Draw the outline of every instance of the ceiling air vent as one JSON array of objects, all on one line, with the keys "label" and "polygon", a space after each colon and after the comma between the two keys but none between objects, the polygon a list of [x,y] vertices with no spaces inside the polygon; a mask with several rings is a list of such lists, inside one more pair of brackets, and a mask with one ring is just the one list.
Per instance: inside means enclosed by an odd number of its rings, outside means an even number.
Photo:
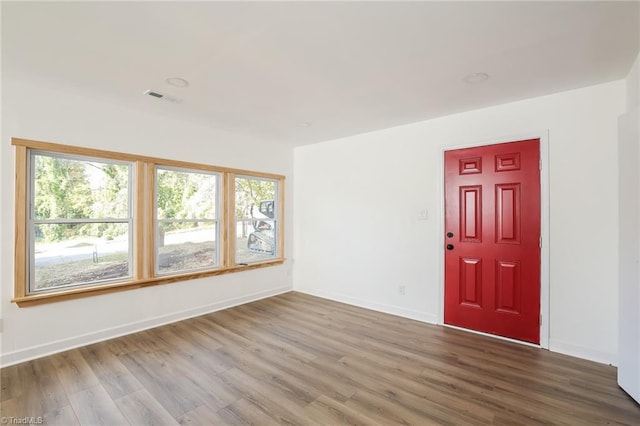
[{"label": "ceiling air vent", "polygon": [[155,91],[151,90],[147,90],[143,93],[145,94],[156,98],[165,100],[177,103],[181,102],[182,100],[178,98]]},{"label": "ceiling air vent", "polygon": [[157,92],[151,91],[152,90],[148,90],[144,93],[151,96],[159,98],[163,98],[164,96],[164,95]]}]

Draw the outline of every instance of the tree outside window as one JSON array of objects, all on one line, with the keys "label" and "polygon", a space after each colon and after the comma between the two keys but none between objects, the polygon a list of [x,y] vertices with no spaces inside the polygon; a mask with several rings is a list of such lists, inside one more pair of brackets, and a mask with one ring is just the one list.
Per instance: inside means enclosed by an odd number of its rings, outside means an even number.
[{"label": "tree outside window", "polygon": [[34,253],[30,269],[30,291],[35,292],[90,283],[126,279],[132,276],[131,257],[131,233],[132,221],[130,204],[131,172],[131,163],[102,162],[73,156],[55,155],[33,151],[31,155],[32,184],[30,193],[31,205],[29,234]]}]

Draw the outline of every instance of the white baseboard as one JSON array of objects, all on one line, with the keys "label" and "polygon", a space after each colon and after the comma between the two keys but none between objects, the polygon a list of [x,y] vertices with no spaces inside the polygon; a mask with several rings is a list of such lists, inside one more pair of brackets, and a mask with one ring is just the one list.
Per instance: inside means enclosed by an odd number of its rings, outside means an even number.
[{"label": "white baseboard", "polygon": [[[183,320],[281,294],[292,291],[291,287],[286,286],[230,299],[191,309],[173,313],[91,333],[60,340],[0,355],[0,367],[5,367],[79,347]],[[356,298],[342,294],[294,289],[299,292],[360,307],[432,324],[438,324],[438,318],[436,314],[428,313]],[[617,355],[587,348],[563,341],[551,338],[548,350],[597,362],[617,366]]]},{"label": "white baseboard", "polygon": [[69,338],[43,344],[0,355],[0,368],[16,364],[79,347],[133,333],[198,316],[221,310],[288,292],[292,290],[290,286],[284,286],[235,298],[224,300],[219,302],[140,321]]},{"label": "white baseboard", "polygon": [[[373,310],[403,317],[427,323],[438,324],[438,316],[434,314],[411,310],[395,306],[364,300],[341,294],[318,291],[311,291],[294,288],[294,291],[352,305]],[[599,351],[589,348],[579,346],[566,342],[551,338],[549,342],[549,350],[555,352],[605,364],[617,366],[616,354]],[[539,347],[539,345],[534,345],[524,342],[525,345]],[[501,339],[512,341],[511,339]]]},{"label": "white baseboard", "polygon": [[432,324],[437,324],[438,315],[434,314],[412,310],[392,305],[383,304],[377,302],[369,301],[341,294],[302,290],[294,288],[294,291],[351,305],[389,314]]},{"label": "white baseboard", "polygon": [[617,355],[614,353],[608,353],[580,346],[560,340],[550,338],[549,350],[552,351],[596,362],[617,366]]}]

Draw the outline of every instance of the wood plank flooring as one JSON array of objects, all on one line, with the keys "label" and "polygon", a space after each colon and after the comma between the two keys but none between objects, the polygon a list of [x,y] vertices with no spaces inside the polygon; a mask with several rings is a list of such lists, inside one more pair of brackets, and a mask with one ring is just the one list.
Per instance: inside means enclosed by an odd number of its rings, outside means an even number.
[{"label": "wood plank flooring", "polygon": [[640,407],[616,385],[616,368],[533,348],[452,329],[425,324],[292,292],[275,297],[1,369],[1,416],[18,419],[41,416],[47,425],[241,425],[335,425],[440,424],[473,425],[493,424],[514,425],[556,424],[563,425],[607,424],[640,425]]}]

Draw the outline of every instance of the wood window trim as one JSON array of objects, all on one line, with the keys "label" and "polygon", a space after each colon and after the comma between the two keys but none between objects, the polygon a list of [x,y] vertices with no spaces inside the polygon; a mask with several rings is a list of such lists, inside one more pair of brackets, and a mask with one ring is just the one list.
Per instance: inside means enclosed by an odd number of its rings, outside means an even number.
[{"label": "wood window trim", "polygon": [[[12,138],[12,143],[15,147],[16,171],[15,182],[16,186],[15,195],[14,294],[12,301],[20,307],[25,307],[91,296],[172,283],[284,264],[284,185],[285,177],[281,175],[266,173],[130,154],[16,138]],[[103,284],[87,285],[32,294],[27,293],[27,224],[28,220],[27,201],[27,188],[30,182],[27,174],[28,150],[34,150],[131,162],[135,171],[134,204],[134,275],[132,280]],[[169,275],[155,276],[154,269],[155,231],[155,220],[153,215],[155,170],[155,166],[166,166],[215,172],[221,175],[222,196],[220,246],[221,254],[218,268],[207,270]],[[277,258],[240,265],[234,264],[235,246],[235,233],[231,230],[234,225],[235,194],[234,181],[236,175],[277,180],[279,187],[278,201],[279,205],[279,217]]]},{"label": "wood window trim", "polygon": [[208,165],[197,163],[146,156],[89,148],[80,147],[47,142],[34,141],[20,138],[12,138],[12,145],[29,149],[92,157],[96,157],[131,162],[140,162],[157,165],[168,166],[179,168],[194,169],[223,173],[228,173],[261,178],[266,178],[284,181],[286,176],[275,174],[267,173],[224,167]]}]

